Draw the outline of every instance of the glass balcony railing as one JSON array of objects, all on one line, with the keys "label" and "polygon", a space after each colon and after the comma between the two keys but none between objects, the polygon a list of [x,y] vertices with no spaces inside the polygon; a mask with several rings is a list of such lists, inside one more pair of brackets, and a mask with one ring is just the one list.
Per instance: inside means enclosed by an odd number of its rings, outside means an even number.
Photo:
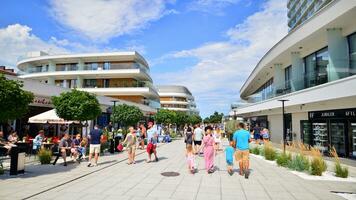
[{"label": "glass balcony railing", "polygon": [[320,85],[340,79],[355,75],[356,75],[356,69],[350,70],[345,71],[341,69],[341,70],[337,72],[339,78],[333,79],[335,80],[330,80],[332,75],[322,71],[311,75],[303,76],[283,82],[282,84],[278,84],[274,83],[269,88],[255,93],[247,97],[245,103],[256,103],[264,101],[269,99],[287,94],[316,86]]},{"label": "glass balcony railing", "polygon": [[91,80],[86,79],[83,83],[83,88],[127,88],[132,87],[134,88],[147,87],[151,88],[152,84],[149,82],[141,81],[123,82],[115,81],[115,82],[108,80],[110,79],[100,80],[95,80],[89,79]]}]

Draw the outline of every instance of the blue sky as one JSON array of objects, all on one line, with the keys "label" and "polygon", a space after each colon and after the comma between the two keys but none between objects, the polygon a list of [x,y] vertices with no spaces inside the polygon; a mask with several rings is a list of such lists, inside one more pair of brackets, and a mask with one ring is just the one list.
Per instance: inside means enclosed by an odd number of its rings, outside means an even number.
[{"label": "blue sky", "polygon": [[178,0],[131,0],[123,1],[107,0],[103,1],[97,0],[63,0],[59,1],[49,0],[7,0],[1,2],[0,15],[0,58],[0,65],[14,67],[19,56],[24,55],[28,51],[43,50],[52,54],[61,53],[70,53],[136,50],[146,58],[149,63],[154,84],[178,84],[187,86],[192,92],[195,97],[202,116],[207,116],[216,111],[227,113],[231,103],[239,99],[239,89],[258,61],[269,48],[287,33],[286,0],[198,0],[194,1]]}]

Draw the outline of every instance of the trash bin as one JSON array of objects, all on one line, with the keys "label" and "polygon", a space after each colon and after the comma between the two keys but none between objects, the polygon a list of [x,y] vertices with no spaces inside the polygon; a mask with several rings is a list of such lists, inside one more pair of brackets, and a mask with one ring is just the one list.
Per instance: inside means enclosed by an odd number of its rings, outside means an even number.
[{"label": "trash bin", "polygon": [[21,149],[17,146],[12,146],[10,154],[10,160],[11,158],[10,165],[10,175],[17,175],[20,173],[24,173],[25,167],[25,152],[20,152],[19,149]]}]

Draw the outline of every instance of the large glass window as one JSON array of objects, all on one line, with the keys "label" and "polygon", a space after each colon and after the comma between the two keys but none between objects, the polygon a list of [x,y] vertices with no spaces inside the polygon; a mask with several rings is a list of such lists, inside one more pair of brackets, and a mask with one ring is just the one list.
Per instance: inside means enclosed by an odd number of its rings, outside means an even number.
[{"label": "large glass window", "polygon": [[322,84],[327,83],[328,81],[327,67],[329,63],[329,57],[328,50],[329,49],[325,48],[304,58],[305,72],[305,86],[306,88],[311,87]]},{"label": "large glass window", "polygon": [[94,88],[97,87],[97,80],[95,79],[85,79],[84,82],[84,87],[90,88]]},{"label": "large glass window", "polygon": [[348,37],[349,49],[350,66],[350,75],[352,75],[356,74],[356,33],[353,34]]},{"label": "large glass window", "polygon": [[327,67],[327,66],[329,62],[329,57],[328,50],[329,49],[325,48],[316,53],[316,60],[317,78],[316,76],[317,85],[326,83],[328,82]]},{"label": "large glass window", "polygon": [[285,68],[285,89],[289,90],[290,89],[291,89],[292,71],[292,70],[291,66],[289,66]]}]

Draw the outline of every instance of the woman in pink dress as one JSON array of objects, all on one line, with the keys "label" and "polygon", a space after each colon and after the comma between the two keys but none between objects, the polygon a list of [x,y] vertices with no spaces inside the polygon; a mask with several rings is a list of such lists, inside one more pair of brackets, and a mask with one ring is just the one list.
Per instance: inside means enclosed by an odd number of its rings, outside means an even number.
[{"label": "woman in pink dress", "polygon": [[213,137],[212,136],[212,128],[211,126],[207,126],[205,129],[205,135],[203,139],[204,158],[205,162],[205,166],[208,173],[213,173],[214,167],[214,144],[215,142]]}]

